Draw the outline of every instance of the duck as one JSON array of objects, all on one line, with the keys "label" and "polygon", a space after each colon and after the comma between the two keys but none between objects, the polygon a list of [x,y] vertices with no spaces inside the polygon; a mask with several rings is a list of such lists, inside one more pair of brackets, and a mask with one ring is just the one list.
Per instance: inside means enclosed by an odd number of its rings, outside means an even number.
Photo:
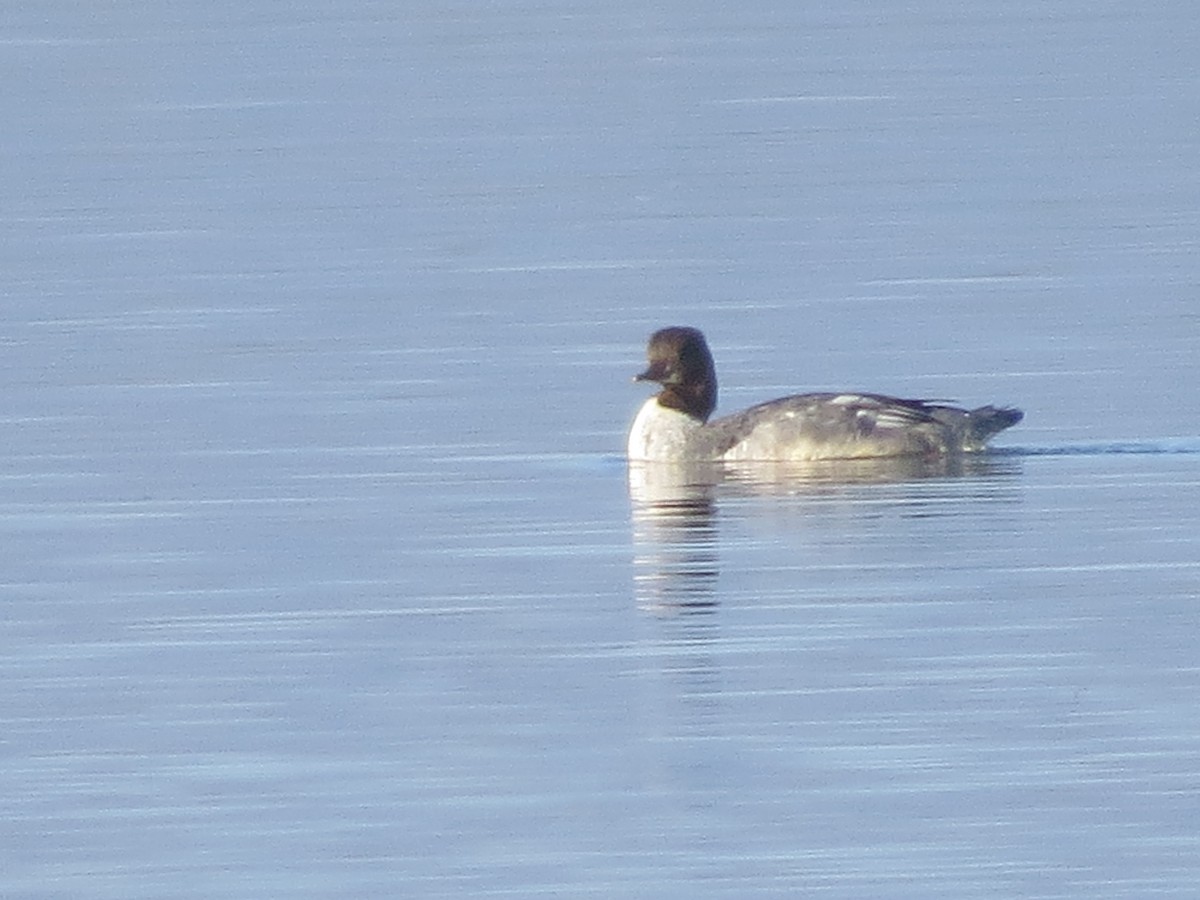
[{"label": "duck", "polygon": [[718,387],[714,360],[703,332],[694,327],[672,326],[654,331],[647,344],[648,367],[633,380],[660,384],[661,390],[641,406],[628,434],[627,455],[630,462],[801,462],[899,457],[933,457],[983,451],[991,437],[1023,420],[1023,411],[1012,407],[983,406],[973,409],[960,408],[945,400],[905,399],[871,393],[805,393],[779,398],[709,421],[717,406]]}]

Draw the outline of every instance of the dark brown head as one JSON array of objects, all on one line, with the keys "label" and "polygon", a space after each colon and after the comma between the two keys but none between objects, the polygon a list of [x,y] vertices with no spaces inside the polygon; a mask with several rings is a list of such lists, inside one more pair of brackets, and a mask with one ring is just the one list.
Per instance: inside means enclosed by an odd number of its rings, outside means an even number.
[{"label": "dark brown head", "polygon": [[660,405],[682,411],[703,422],[711,416],[717,404],[717,380],[712,356],[702,332],[694,328],[677,326],[660,329],[651,336],[647,347],[648,369],[635,377],[634,381],[654,381],[664,386],[657,399]]}]

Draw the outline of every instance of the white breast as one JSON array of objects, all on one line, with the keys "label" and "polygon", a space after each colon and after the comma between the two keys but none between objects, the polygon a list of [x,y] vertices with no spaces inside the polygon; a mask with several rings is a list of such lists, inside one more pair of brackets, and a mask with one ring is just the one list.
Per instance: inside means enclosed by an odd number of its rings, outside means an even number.
[{"label": "white breast", "polygon": [[629,433],[627,452],[629,460],[648,461],[687,461],[695,458],[695,441],[702,423],[680,411],[661,406],[654,397],[641,406]]}]

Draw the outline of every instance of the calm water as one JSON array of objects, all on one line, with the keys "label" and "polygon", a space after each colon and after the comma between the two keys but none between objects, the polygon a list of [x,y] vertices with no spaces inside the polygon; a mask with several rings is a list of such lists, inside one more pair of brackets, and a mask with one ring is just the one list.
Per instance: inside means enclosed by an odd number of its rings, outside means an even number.
[{"label": "calm water", "polygon": [[[0,895],[17,898],[469,897],[1194,898],[1200,891],[1200,394],[1195,389],[1200,338],[1200,32],[1192,3],[1010,3],[999,9],[925,0],[907,4],[571,4],[384,3],[36,4],[1,17],[0,418],[0,601]],[[649,331],[669,323],[705,327],[718,357],[724,411],[799,389],[860,389],[1022,406],[1028,417],[991,455],[956,466],[862,465],[679,473],[625,469],[622,438],[646,388],[629,384]]]}]

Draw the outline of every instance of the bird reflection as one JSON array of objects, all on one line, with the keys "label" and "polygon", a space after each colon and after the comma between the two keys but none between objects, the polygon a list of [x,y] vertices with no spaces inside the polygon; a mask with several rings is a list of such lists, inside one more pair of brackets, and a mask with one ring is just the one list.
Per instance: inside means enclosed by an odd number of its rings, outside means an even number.
[{"label": "bird reflection", "polygon": [[803,494],[824,495],[854,485],[879,484],[897,484],[935,479],[991,478],[1014,473],[1020,467],[1017,459],[997,453],[984,453],[818,461],[808,462],[756,462],[726,463],[723,468],[724,481],[732,486],[740,486],[743,493],[790,496]]},{"label": "bird reflection", "polygon": [[972,480],[986,493],[1020,470],[1020,458],[996,453],[923,457],[898,457],[878,459],[832,460],[804,463],[763,462],[755,463],[629,463],[629,478],[635,551],[635,596],[640,607],[660,615],[712,612],[716,606],[716,585],[719,572],[717,510],[720,497],[830,497],[862,485],[919,483],[931,480]]},{"label": "bird reflection", "polygon": [[631,464],[629,471],[635,553],[635,593],[639,607],[660,614],[710,612],[715,606],[715,584],[718,576],[714,492],[722,474],[717,464],[698,463],[685,465]]}]

